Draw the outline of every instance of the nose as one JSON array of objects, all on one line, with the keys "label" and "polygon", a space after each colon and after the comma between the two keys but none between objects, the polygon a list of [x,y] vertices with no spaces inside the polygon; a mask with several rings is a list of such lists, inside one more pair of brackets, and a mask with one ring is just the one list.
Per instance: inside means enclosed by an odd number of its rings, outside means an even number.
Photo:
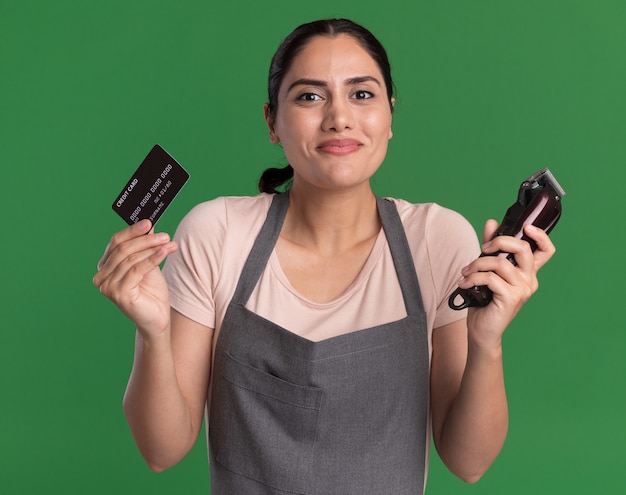
[{"label": "nose", "polygon": [[326,104],[325,113],[322,124],[323,130],[330,131],[340,132],[354,127],[354,115],[349,103],[342,99],[332,99]]}]

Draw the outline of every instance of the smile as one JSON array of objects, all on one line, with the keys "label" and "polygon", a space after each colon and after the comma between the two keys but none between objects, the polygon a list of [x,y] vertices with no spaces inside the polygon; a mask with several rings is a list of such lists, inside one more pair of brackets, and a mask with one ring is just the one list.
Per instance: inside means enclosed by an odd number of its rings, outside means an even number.
[{"label": "smile", "polygon": [[335,155],[345,155],[350,154],[359,150],[363,143],[353,139],[334,139],[332,140],[325,141],[316,147],[318,150],[324,153]]}]

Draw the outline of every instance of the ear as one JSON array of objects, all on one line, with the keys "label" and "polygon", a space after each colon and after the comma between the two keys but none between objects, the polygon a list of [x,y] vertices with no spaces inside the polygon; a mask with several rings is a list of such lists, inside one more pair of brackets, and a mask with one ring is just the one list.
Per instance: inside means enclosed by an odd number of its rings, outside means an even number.
[{"label": "ear", "polygon": [[279,144],[280,140],[275,131],[274,124],[274,118],[270,115],[269,110],[269,104],[265,102],[264,107],[264,116],[267,126],[268,126],[270,142],[273,144]]},{"label": "ear", "polygon": [[391,100],[391,107],[392,111],[390,121],[389,135],[388,139],[391,139],[393,136],[392,125],[393,115],[393,111],[395,108],[395,98],[392,97]]}]

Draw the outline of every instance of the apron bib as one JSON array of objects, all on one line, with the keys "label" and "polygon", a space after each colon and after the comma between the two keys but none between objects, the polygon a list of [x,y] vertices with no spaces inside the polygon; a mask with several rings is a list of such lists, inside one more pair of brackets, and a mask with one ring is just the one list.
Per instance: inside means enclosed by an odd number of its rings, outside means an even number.
[{"label": "apron bib", "polygon": [[220,330],[214,360],[209,419],[209,445],[211,493],[215,495],[254,495],[269,494],[414,495],[423,493],[428,424],[429,388],[429,361],[426,319],[412,257],[396,207],[389,201],[377,198],[378,211],[391,252],[407,312],[404,319],[315,342],[301,337],[244,308],[278,239],[289,203],[288,193],[275,195],[266,219],[247,260]]}]

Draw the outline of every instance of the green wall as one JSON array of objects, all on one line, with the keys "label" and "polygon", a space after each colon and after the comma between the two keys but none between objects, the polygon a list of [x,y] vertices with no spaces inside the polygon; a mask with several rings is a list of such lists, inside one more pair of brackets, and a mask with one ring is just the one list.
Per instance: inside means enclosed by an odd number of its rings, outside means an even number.
[{"label": "green wall", "polygon": [[428,494],[552,494],[625,493],[626,435],[623,214],[626,159],[626,5],[623,0],[429,1],[319,0],[309,4],[295,0],[234,2],[202,1],[151,1],[3,0],[0,6],[0,109],[2,240],[0,247],[2,265],[0,355],[0,492],[8,494],[209,493],[204,441],[177,467],[158,475],[150,473],[139,456],[122,415],[121,401],[132,358],[133,326],[91,285],[96,263],[111,234],[123,226],[109,204],[154,143],[161,143],[191,172],[191,180],[159,223],[160,229],[172,232],[184,213],[196,203],[219,195],[254,194],[256,177],[264,167],[283,163],[280,151],[269,143],[262,115],[268,61],[280,41],[296,24],[321,17],[345,15],[369,27],[388,47],[397,84],[397,109],[389,157],[373,182],[377,193],[416,201],[435,201],[462,212],[481,233],[484,218],[501,216],[513,200],[520,181],[548,165],[566,190],[563,218],[552,235],[559,252],[540,274],[541,287],[505,335],[505,363],[511,415],[510,433],[502,455],[479,483],[468,487],[445,471],[435,453],[431,459]]}]

